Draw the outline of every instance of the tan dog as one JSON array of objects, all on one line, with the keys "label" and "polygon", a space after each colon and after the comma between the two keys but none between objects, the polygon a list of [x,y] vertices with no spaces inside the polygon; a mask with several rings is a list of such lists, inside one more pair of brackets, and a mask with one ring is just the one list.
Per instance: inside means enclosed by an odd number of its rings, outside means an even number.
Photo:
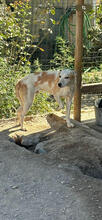
[{"label": "tan dog", "polygon": [[73,70],[65,69],[66,70],[58,71],[47,71],[32,73],[26,76],[19,81],[16,86],[16,95],[21,105],[20,106],[17,111],[17,121],[18,119],[21,125],[21,129],[23,130],[23,125],[24,117],[28,111],[33,102],[34,96],[38,91],[45,91],[53,95],[55,99],[58,103],[60,108],[63,108],[63,104],[61,98],[62,97],[66,98],[66,118],[67,126],[69,127],[73,127],[73,125],[70,121],[70,110],[72,99],[74,94],[75,82],[75,73]]}]

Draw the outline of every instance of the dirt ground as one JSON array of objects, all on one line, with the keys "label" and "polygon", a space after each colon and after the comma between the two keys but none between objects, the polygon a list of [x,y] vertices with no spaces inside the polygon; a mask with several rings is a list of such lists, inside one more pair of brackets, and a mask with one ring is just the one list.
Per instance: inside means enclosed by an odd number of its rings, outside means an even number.
[{"label": "dirt ground", "polygon": [[[66,123],[63,119],[58,117],[54,114],[50,114],[46,116],[27,117],[25,122],[26,132],[21,131],[20,128],[15,126],[15,119],[3,120],[0,121],[0,219],[7,220],[75,220],[102,220],[102,137],[101,133],[83,124],[74,121],[75,127],[71,129],[66,128]],[[16,142],[18,137],[20,137],[20,143]],[[35,153],[36,147],[38,151]]]}]

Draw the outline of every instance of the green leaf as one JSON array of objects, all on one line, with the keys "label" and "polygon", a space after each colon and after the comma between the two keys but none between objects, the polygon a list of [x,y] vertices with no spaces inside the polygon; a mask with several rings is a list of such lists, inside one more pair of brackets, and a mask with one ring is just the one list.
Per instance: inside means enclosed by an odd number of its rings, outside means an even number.
[{"label": "green leaf", "polygon": [[56,22],[54,19],[50,18],[51,21],[55,26]]},{"label": "green leaf", "polygon": [[51,9],[51,14],[54,15],[55,15],[55,8]]}]

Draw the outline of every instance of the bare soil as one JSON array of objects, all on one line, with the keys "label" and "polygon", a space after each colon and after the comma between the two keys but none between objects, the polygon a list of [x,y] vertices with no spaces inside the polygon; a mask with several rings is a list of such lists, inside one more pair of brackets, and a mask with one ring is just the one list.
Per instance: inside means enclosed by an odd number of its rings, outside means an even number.
[{"label": "bare soil", "polygon": [[[83,124],[74,121],[75,127],[71,129],[67,129],[64,119],[54,114],[50,114],[46,116],[27,117],[25,122],[26,132],[21,131],[20,128],[15,126],[15,119],[3,120],[0,121],[0,219],[7,220],[75,220],[102,220],[102,137],[101,133]],[[21,141],[26,148],[15,143],[15,137],[21,137]],[[36,146],[42,150],[39,155],[33,152]]]}]

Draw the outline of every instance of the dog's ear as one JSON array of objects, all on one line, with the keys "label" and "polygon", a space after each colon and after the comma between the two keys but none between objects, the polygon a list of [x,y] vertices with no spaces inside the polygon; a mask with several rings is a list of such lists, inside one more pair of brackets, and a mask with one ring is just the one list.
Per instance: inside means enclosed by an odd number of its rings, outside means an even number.
[{"label": "dog's ear", "polygon": [[75,75],[75,70],[71,70],[71,74]]},{"label": "dog's ear", "polygon": [[70,75],[71,80],[72,79],[76,77],[76,72],[73,70],[71,70]]}]

